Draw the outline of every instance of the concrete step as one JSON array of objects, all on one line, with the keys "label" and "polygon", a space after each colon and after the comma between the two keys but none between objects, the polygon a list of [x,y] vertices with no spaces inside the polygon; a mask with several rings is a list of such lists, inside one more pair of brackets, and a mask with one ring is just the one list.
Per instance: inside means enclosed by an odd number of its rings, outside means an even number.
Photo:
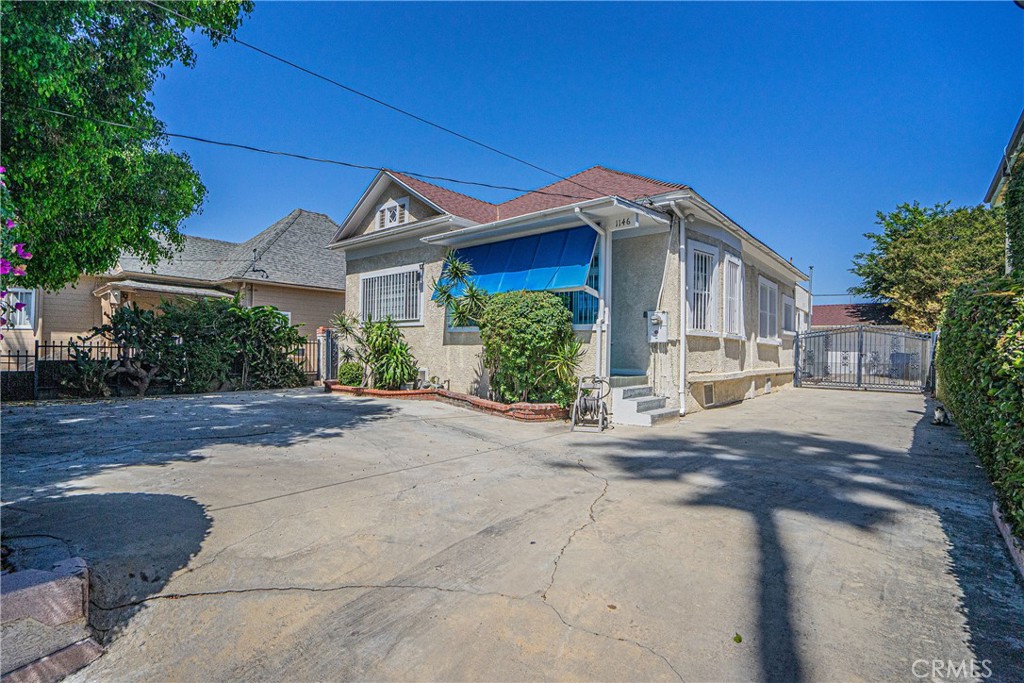
[{"label": "concrete step", "polygon": [[661,396],[655,396],[651,395],[631,399],[636,405],[636,412],[648,412],[660,409],[665,407],[667,399]]},{"label": "concrete step", "polygon": [[648,384],[648,379],[646,375],[640,374],[634,375],[612,375],[609,380],[609,384],[612,389],[637,386],[642,386]]},{"label": "concrete step", "polygon": [[678,409],[666,406],[668,398],[654,395],[652,387],[648,385],[633,385],[624,387],[614,388],[612,392],[612,420],[613,424],[640,426],[651,426],[660,422],[669,420],[671,416],[678,415]]},{"label": "concrete step", "polygon": [[638,399],[651,396],[653,395],[653,390],[651,386],[647,385],[641,386],[630,386],[618,389],[613,389],[614,398],[631,399]]},{"label": "concrete step", "polygon": [[646,415],[650,416],[652,426],[657,424],[674,422],[679,419],[679,409],[675,407],[665,407],[647,412]]}]

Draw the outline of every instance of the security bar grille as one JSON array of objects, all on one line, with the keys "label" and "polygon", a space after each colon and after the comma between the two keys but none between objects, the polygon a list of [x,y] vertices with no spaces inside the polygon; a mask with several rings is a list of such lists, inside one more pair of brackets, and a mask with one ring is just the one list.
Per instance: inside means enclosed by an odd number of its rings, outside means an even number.
[{"label": "security bar grille", "polygon": [[693,297],[693,321],[692,328],[698,330],[712,330],[712,278],[714,262],[714,255],[699,251],[694,251]]},{"label": "security bar grille", "polygon": [[740,265],[737,261],[727,260],[726,265],[726,334],[741,335],[740,320],[740,280]]},{"label": "security bar grille", "polygon": [[422,273],[418,268],[416,269],[362,278],[361,289],[362,315],[363,319],[381,320],[389,317],[396,322],[420,321],[421,316]]}]

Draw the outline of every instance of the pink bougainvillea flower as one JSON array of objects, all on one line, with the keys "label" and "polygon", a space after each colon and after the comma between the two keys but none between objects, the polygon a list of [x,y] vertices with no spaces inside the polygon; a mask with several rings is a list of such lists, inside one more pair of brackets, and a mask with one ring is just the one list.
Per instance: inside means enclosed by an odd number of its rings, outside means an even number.
[{"label": "pink bougainvillea flower", "polygon": [[6,317],[4,317],[0,316],[0,325],[6,325],[7,321]]},{"label": "pink bougainvillea flower", "polygon": [[10,262],[5,258],[0,258],[0,275],[4,275],[8,274],[12,272],[12,266]]},{"label": "pink bougainvillea flower", "polygon": [[13,275],[18,276],[25,276],[27,271],[24,266],[19,265],[14,267],[11,271]]},{"label": "pink bougainvillea flower", "polygon": [[15,310],[20,311],[24,309],[26,305],[25,303],[21,302],[16,302],[14,305]]},{"label": "pink bougainvillea flower", "polygon": [[6,229],[12,229],[15,225],[14,221],[12,219],[8,219],[5,224]]},{"label": "pink bougainvillea flower", "polygon": [[5,298],[8,292],[6,290],[2,290],[1,292],[0,290],[0,299]]},{"label": "pink bougainvillea flower", "polygon": [[13,248],[14,252],[21,258],[25,260],[29,260],[32,258],[32,254],[24,249],[24,243],[16,243]]},{"label": "pink bougainvillea flower", "polygon": [[4,173],[6,171],[5,167],[1,166],[0,167],[0,174]]}]

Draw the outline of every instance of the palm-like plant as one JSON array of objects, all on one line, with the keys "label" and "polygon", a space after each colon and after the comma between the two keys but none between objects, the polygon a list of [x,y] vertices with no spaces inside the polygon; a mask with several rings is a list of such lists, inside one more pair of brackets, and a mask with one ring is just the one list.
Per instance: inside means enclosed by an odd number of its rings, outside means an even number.
[{"label": "palm-like plant", "polygon": [[488,293],[471,280],[474,270],[471,264],[457,255],[455,251],[451,249],[444,259],[441,276],[433,281],[434,299],[438,306],[450,312],[452,327],[462,327],[475,325],[487,301]]}]

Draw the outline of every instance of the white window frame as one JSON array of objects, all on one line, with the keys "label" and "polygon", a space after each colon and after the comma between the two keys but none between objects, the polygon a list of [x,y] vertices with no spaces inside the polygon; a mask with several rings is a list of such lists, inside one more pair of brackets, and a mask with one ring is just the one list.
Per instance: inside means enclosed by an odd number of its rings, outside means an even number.
[{"label": "white window frame", "polygon": [[[726,252],[724,260],[725,265],[723,273],[724,304],[723,311],[723,329],[725,336],[735,338],[745,338],[744,301],[744,268],[741,258]],[[738,276],[737,281],[730,286],[729,276],[730,264],[736,264]],[[736,329],[730,329],[729,310],[735,301]],[[735,296],[730,298],[730,290],[735,287]]]},{"label": "white window frame", "polygon": [[[408,222],[408,215],[409,197],[394,199],[390,199],[382,204],[378,210],[377,215],[377,222],[380,229],[387,229],[399,226]],[[392,222],[388,218],[388,210],[393,207],[397,207],[401,210],[396,213],[396,220]]]},{"label": "white window frame", "polygon": [[[7,307],[6,316],[9,321],[11,330],[35,330],[37,294],[35,289],[20,288],[9,288],[6,301]],[[27,303],[23,311],[15,311],[14,304],[18,302]],[[16,317],[23,318],[25,322],[15,322]],[[27,295],[28,301],[24,300]]]},{"label": "white window frame", "polygon": [[[781,311],[781,320],[780,322],[782,334],[792,336],[796,334],[797,330],[797,314],[794,297],[783,294],[781,298],[782,302]],[[791,325],[787,328],[787,312],[787,306],[790,312]]]},{"label": "white window frame", "polygon": [[278,310],[278,312],[285,316],[287,320],[289,325],[291,325],[292,321],[292,319],[291,312]]},{"label": "white window frame", "polygon": [[[779,311],[778,284],[762,276],[758,276],[758,327],[757,331],[759,343],[780,344],[778,315]],[[762,336],[761,323],[762,308],[766,308],[765,313],[768,317],[767,326],[768,336]],[[762,307],[762,295],[767,290],[768,292],[768,307]],[[775,319],[774,336],[771,332],[771,322],[773,315]],[[774,299],[774,308],[771,304]]]},{"label": "white window frame", "polygon": [[410,272],[418,272],[419,276],[417,297],[418,317],[414,319],[402,320],[394,320],[396,326],[404,327],[413,326],[422,326],[425,306],[424,268],[423,263],[419,263],[367,272],[360,274],[359,301],[360,311],[360,320],[366,320],[367,311],[366,306],[366,280]]},{"label": "white window frame", "polygon": [[[715,246],[694,240],[687,240],[687,334],[698,336],[720,336],[719,287],[720,250]],[[696,272],[695,265],[696,255],[698,251],[711,256],[712,268],[710,276],[709,299],[707,307],[708,318],[707,327],[701,328],[694,327],[695,309],[695,276]]]}]

